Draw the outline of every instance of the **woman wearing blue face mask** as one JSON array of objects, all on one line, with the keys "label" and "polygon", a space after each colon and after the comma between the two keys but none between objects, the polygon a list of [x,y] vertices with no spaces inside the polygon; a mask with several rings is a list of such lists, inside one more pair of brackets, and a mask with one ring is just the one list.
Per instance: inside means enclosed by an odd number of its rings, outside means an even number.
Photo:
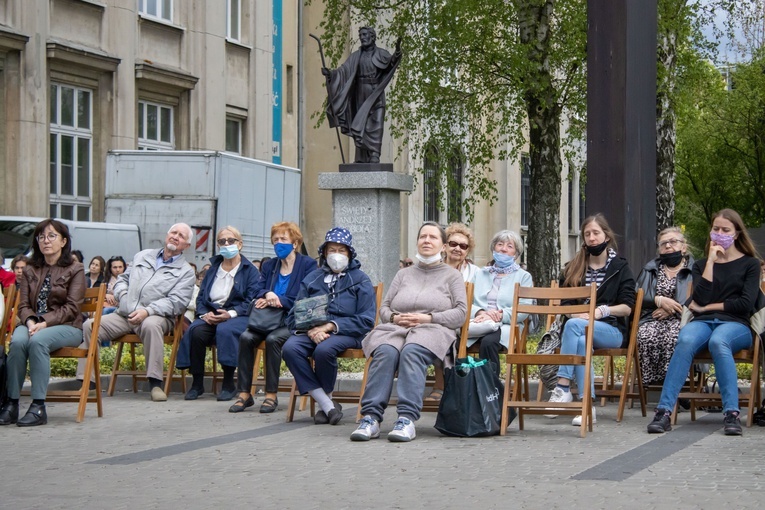
[{"label": "woman wearing blue face mask", "polygon": [[[581,234],[584,242],[580,250],[564,268],[560,283],[561,287],[597,286],[597,291],[593,343],[593,348],[620,348],[628,336],[626,320],[635,304],[635,280],[626,259],[617,255],[617,245],[614,233],[603,215],[599,213],[585,219],[581,228]],[[561,338],[561,353],[584,356],[586,346],[585,331],[589,318],[587,313],[569,315],[565,321]],[[573,402],[573,397],[570,388],[571,380],[575,378],[581,399],[584,391],[585,368],[581,365],[560,365],[558,373],[558,382],[548,402]],[[573,418],[572,425],[581,426],[581,415]],[[594,395],[594,370],[591,379],[591,390]],[[592,422],[596,422],[595,408],[592,408]],[[547,415],[553,419],[557,415]]]},{"label": "woman wearing blue face mask", "polygon": [[[525,287],[533,286],[532,276],[520,267],[517,261],[523,253],[523,245],[519,234],[509,230],[503,230],[495,234],[490,244],[493,259],[493,263],[479,270],[475,276],[474,300],[471,310],[471,321],[470,330],[478,332],[468,337],[468,347],[479,341],[479,354],[482,359],[487,359],[494,363],[494,370],[498,377],[500,372],[499,353],[501,349],[508,350],[510,338],[510,326],[515,285],[519,283]],[[518,321],[523,321],[526,315],[520,315]]]},{"label": "woman wearing blue face mask", "polygon": [[259,275],[258,271],[252,263],[239,252],[243,246],[241,233],[235,227],[227,226],[219,231],[216,237],[219,254],[210,259],[211,265],[201,283],[196,303],[196,317],[184,335],[180,345],[176,366],[180,369],[188,368],[193,378],[193,382],[185,397],[186,400],[194,400],[204,393],[204,365],[206,348],[214,344],[217,348],[217,358],[222,367],[224,374],[222,389],[218,396],[218,400],[230,400],[235,395],[234,374],[236,367],[240,334],[245,330],[248,320],[247,312],[250,302],[254,299]]},{"label": "woman wearing blue face mask", "polygon": [[723,401],[724,435],[742,435],[742,430],[739,418],[738,379],[733,353],[752,347],[752,331],[748,322],[755,310],[760,287],[760,267],[759,256],[738,213],[730,209],[723,209],[714,216],[709,240],[706,247],[706,258],[696,261],[692,267],[693,289],[689,308],[694,318],[680,330],[676,346],[668,367],[662,391],[653,421],[647,427],[648,433],[661,433],[671,430],[670,414],[688,374],[694,355],[704,349],[708,349],[714,361],[715,373]]},{"label": "woman wearing blue face mask", "polygon": [[[304,239],[299,228],[294,222],[278,222],[271,227],[271,239],[276,257],[269,259],[262,263],[260,277],[256,286],[255,299],[251,306],[260,309],[269,307],[283,310],[285,315],[292,309],[303,278],[317,268],[316,263],[311,257],[298,253]],[[276,411],[278,404],[277,395],[282,357],[282,347],[291,334],[285,324],[267,334],[248,328],[239,337],[237,400],[228,410],[232,413],[238,413],[255,404],[251,394],[252,378],[255,360],[255,349],[265,340],[265,398],[260,408],[260,413],[270,413]]]}]

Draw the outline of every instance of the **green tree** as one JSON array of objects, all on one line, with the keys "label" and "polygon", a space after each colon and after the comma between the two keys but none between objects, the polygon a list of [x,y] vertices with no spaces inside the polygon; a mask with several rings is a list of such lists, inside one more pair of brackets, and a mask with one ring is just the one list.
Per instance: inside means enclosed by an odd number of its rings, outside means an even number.
[{"label": "green tree", "polygon": [[[559,216],[561,193],[562,152],[572,151],[574,140],[581,140],[585,105],[586,1],[574,0],[325,0],[324,45],[334,67],[355,43],[351,28],[369,24],[377,28],[379,42],[390,47],[401,36],[404,56],[387,99],[392,135],[420,161],[428,150],[446,159],[459,146],[467,168],[463,182],[466,197],[463,203],[469,218],[477,200],[496,200],[496,186],[491,174],[491,161],[518,158],[521,147],[528,142],[531,170],[528,250],[535,255],[529,259],[529,269],[538,285],[546,285],[557,276],[560,267]],[[436,164],[437,173],[449,179],[447,159]]]}]

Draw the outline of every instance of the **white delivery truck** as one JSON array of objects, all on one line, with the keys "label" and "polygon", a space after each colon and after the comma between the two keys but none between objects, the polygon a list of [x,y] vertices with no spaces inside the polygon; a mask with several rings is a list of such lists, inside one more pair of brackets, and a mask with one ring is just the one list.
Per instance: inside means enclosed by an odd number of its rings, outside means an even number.
[{"label": "white delivery truck", "polygon": [[[72,242],[72,249],[81,251],[85,259],[86,272],[90,260],[98,254],[107,260],[114,256],[121,256],[127,261],[132,260],[133,256],[142,249],[140,233],[138,226],[134,224],[124,224],[76,221],[64,219],[57,219],[68,226]],[[35,217],[9,216],[0,216],[0,246],[4,256],[3,266],[7,267],[13,257],[20,254],[31,255],[32,251],[32,234],[38,223],[45,218]]]},{"label": "white delivery truck", "polygon": [[108,222],[139,224],[144,249],[162,247],[169,226],[177,222],[189,223],[195,232],[191,247],[186,251],[186,259],[195,262],[200,269],[216,252],[215,237],[216,230],[230,224],[242,232],[244,246],[242,252],[249,260],[258,260],[265,256],[274,256],[270,238],[270,226],[279,221],[293,221],[299,224],[301,172],[297,169],[216,151],[109,151],[107,162],[105,215]]}]

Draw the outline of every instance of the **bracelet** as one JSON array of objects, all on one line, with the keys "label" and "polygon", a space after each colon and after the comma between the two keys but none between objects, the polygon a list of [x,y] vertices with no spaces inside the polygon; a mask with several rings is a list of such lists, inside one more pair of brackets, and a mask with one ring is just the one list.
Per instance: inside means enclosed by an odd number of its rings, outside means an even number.
[{"label": "bracelet", "polygon": [[397,311],[390,314],[390,323],[394,323],[394,319],[396,315],[398,315]]},{"label": "bracelet", "polygon": [[656,299],[656,304],[658,308],[661,308],[661,300],[662,296],[657,296]]},{"label": "bracelet", "polygon": [[605,318],[611,315],[610,308],[606,305],[602,305],[598,306],[598,308],[601,312],[602,317],[600,318]]}]

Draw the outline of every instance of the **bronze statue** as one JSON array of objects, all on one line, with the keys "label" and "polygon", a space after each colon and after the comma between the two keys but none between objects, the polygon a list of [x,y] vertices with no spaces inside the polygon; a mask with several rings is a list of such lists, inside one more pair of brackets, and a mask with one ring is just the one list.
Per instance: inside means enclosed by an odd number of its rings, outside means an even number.
[{"label": "bronze statue", "polygon": [[361,48],[352,53],[344,63],[336,69],[322,68],[322,74],[327,77],[328,102],[327,115],[331,127],[339,127],[342,133],[353,138],[356,146],[355,163],[379,163],[383,136],[385,109],[385,97],[384,90],[391,80],[401,58],[401,38],[397,40],[394,54],[376,46],[376,31],[370,27],[363,27],[358,30]]}]

